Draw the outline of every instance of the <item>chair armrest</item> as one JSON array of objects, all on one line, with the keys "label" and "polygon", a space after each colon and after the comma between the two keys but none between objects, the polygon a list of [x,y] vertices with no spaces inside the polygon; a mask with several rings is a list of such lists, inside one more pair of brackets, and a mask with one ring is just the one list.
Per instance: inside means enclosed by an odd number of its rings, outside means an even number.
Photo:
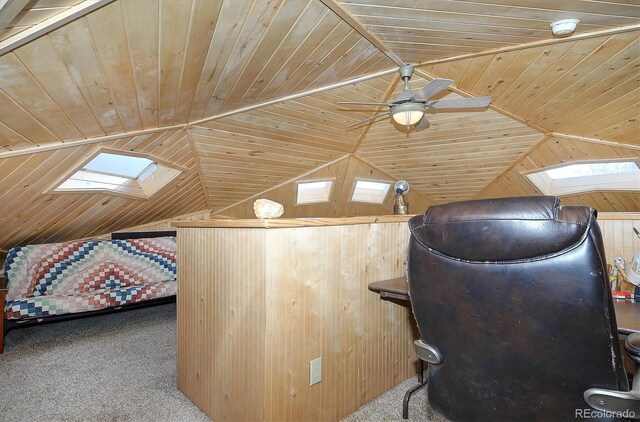
[{"label": "chair armrest", "polygon": [[5,279],[1,274],[0,277],[0,292],[2,291],[6,292],[8,288],[7,285],[7,283]]},{"label": "chair armrest", "polygon": [[[633,375],[632,386],[630,391],[617,391],[598,388],[592,388],[584,392],[584,398],[587,404],[594,409],[605,412],[611,413],[616,417],[628,419],[640,419],[640,367],[638,364]],[[629,357],[637,363],[639,358],[637,347],[640,341],[640,333],[633,333],[627,339],[625,348]]]},{"label": "chair armrest", "polygon": [[414,341],[418,358],[431,364],[435,364],[436,365],[442,363],[443,359],[441,354],[439,350],[433,346],[425,343],[422,339],[419,339]]}]

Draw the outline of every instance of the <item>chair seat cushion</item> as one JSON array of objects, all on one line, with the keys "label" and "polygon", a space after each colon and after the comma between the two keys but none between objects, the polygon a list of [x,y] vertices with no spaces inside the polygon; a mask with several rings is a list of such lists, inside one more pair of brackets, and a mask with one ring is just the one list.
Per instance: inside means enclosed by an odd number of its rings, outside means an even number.
[{"label": "chair seat cushion", "polygon": [[61,295],[45,295],[22,298],[7,301],[4,308],[5,318],[10,319],[36,318],[56,315],[89,311],[113,307],[169,296],[176,294],[176,279],[166,282],[132,285],[116,288],[104,288],[93,291],[89,294]]}]

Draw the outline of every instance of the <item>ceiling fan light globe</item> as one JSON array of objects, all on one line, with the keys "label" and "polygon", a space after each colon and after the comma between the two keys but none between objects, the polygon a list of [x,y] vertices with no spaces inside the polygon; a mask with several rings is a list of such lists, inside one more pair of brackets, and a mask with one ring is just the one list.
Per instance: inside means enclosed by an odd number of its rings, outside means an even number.
[{"label": "ceiling fan light globe", "polygon": [[403,111],[399,111],[395,112],[392,116],[394,120],[399,124],[403,126],[408,126],[416,124],[422,118],[424,114],[423,110],[407,110]]},{"label": "ceiling fan light globe", "polygon": [[424,114],[424,111],[426,106],[421,103],[409,102],[395,105],[391,107],[391,111],[393,120],[400,125],[405,126],[410,126],[415,124],[420,121]]}]

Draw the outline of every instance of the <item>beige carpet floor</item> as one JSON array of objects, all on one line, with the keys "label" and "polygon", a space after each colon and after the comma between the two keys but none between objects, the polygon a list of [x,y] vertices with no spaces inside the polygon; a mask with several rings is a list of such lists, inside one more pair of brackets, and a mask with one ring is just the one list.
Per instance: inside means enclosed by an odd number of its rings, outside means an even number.
[{"label": "beige carpet floor", "polygon": [[[194,406],[176,387],[176,305],[163,305],[139,310],[16,330],[7,334],[4,354],[0,355],[0,421],[154,421],[209,421],[207,417]],[[344,419],[349,422],[402,421],[401,414],[402,399],[407,388],[418,381],[410,379]],[[433,413],[427,404],[425,388],[414,395],[410,403],[410,421],[443,420]]]}]

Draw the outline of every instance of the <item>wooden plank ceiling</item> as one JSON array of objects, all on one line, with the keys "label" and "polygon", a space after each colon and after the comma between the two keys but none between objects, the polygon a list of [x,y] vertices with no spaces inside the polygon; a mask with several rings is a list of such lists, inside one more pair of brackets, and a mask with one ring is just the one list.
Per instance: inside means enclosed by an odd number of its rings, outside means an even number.
[{"label": "wooden plank ceiling", "polygon": [[[11,16],[11,20],[5,22],[0,18],[0,29],[0,42],[29,29],[40,23],[58,15],[83,2],[82,0],[8,0],[3,7],[8,7],[11,2],[20,3],[21,9],[15,12],[15,16]],[[1,7],[3,2],[0,2]]]},{"label": "wooden plank ceiling", "polygon": [[[336,174],[374,173],[409,180],[424,204],[491,196],[538,193],[534,190],[509,187],[522,184],[519,167],[533,152],[573,145],[580,154],[558,155],[559,162],[607,157],[606,149],[637,155],[640,148],[640,71],[640,0],[516,0],[455,1],[449,0],[244,0],[89,0],[39,0],[20,3],[23,10],[0,9],[0,76],[0,249],[19,243],[86,237],[207,209],[245,215],[251,197],[274,195],[281,199],[301,178],[339,168]],[[148,152],[187,168],[181,180],[146,202],[99,194],[50,195],[45,192],[54,177],[97,148],[106,146]],[[346,125],[374,115],[376,106],[360,106],[350,112],[337,101],[385,101],[398,93],[397,63],[400,59],[418,66],[410,86],[417,88],[433,77],[453,78],[452,90],[441,93],[452,97],[490,95],[493,100],[490,109],[430,114],[431,128],[407,136],[386,120],[347,131]],[[599,193],[566,198],[572,203],[584,203],[608,211],[639,210],[637,193]],[[580,18],[577,33],[564,39],[553,38],[548,26],[554,19]],[[78,18],[32,39],[20,35],[72,11],[78,10]],[[318,212],[356,214],[370,211],[343,205],[322,211],[294,207],[294,216]],[[558,161],[536,161],[538,167]],[[340,191],[347,190],[345,175]]]},{"label": "wooden plank ceiling", "polygon": [[491,95],[493,105],[550,132],[557,132],[640,146],[640,127],[637,119],[640,113],[640,39],[635,31],[552,45],[489,55],[422,67],[424,71],[433,76],[454,79],[457,88],[476,96]]},{"label": "wooden plank ceiling", "polygon": [[[287,218],[297,217],[301,215],[308,217],[339,217],[343,216],[380,215],[388,214],[393,208],[394,194],[390,192],[383,204],[372,204],[356,203],[349,201],[357,180],[368,180],[395,183],[396,178],[374,167],[370,164],[355,156],[346,156],[298,178],[260,193],[259,197],[275,201],[283,205],[285,211],[282,217]],[[298,182],[318,181],[319,180],[332,180],[334,184],[330,201],[325,203],[305,205],[295,205]],[[238,218],[254,218],[253,204],[256,197],[251,197],[241,202],[215,212],[216,215]],[[413,189],[404,197],[409,203],[409,211],[417,210],[419,212],[436,203],[433,199]]]},{"label": "wooden plank ceiling", "polygon": [[9,150],[32,146],[182,124],[291,94],[297,93],[390,67],[388,59],[348,25],[316,0],[215,2],[209,0],[179,1],[137,0],[115,2],[1,57],[2,90],[0,94],[0,146]]},{"label": "wooden plank ceiling", "polygon": [[[524,174],[542,168],[579,160],[616,159],[638,159],[638,150],[632,148],[588,143],[550,136],[517,161],[498,179],[489,185],[478,194],[476,198],[486,198],[541,195],[542,194],[528,179]],[[627,212],[638,212],[640,208],[640,192],[610,191],[612,192],[597,192],[562,196],[562,203],[568,205],[582,205],[586,204],[601,211],[612,210]]]},{"label": "wooden plank ceiling", "polygon": [[[184,131],[175,130],[119,139],[94,145],[79,146],[8,158],[0,161],[0,250],[19,244],[52,242],[61,239],[74,239],[102,234],[152,221],[207,208],[206,201],[199,179],[194,156]],[[182,175],[147,200],[134,199],[96,193],[46,194],[54,182],[72,166],[79,164],[102,147],[142,153],[171,162],[185,169]]]},{"label": "wooden plank ceiling", "polygon": [[190,130],[203,172],[203,182],[208,192],[209,202],[214,210],[221,209],[271,188],[352,152],[359,136],[363,134],[364,128],[346,132],[345,127],[349,124],[369,116],[372,111],[348,113],[340,112],[335,102],[347,99],[356,99],[360,101],[381,101],[392,77],[385,77],[309,96],[208,122],[195,126]]},{"label": "wooden plank ceiling", "polygon": [[550,39],[549,23],[560,19],[573,18],[582,20],[575,34],[592,32],[611,28],[638,24],[639,11],[637,1],[547,0],[394,0],[340,0],[341,4],[373,34],[379,38],[396,54],[408,63],[419,63],[431,60],[484,51],[499,48]]},{"label": "wooden plank ceiling", "polygon": [[[493,110],[483,111],[426,113],[431,124],[429,128],[409,135],[400,131],[389,119],[377,122],[371,126],[356,154],[374,164],[388,173],[410,181],[413,186],[440,202],[446,202],[470,199],[494,179],[520,156],[541,140],[542,133]],[[411,86],[415,89],[425,85],[426,80],[414,77]],[[444,98],[455,98],[460,96],[449,92]],[[401,82],[393,96],[397,95],[401,89]]]}]

